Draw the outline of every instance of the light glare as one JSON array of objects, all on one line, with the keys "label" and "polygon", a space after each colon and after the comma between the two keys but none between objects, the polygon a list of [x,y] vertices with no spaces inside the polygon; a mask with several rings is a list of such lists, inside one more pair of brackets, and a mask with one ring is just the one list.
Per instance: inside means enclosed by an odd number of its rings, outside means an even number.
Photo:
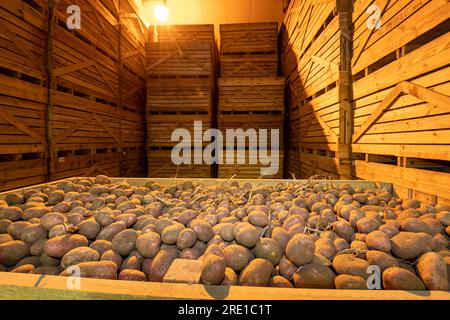
[{"label": "light glare", "polygon": [[155,18],[161,22],[166,22],[169,16],[169,12],[166,6],[162,5],[156,5],[154,9],[154,14]]}]

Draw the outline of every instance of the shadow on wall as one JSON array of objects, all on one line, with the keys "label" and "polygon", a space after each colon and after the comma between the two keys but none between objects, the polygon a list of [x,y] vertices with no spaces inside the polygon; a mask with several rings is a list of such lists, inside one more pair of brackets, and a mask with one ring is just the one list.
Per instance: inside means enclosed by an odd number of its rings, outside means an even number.
[{"label": "shadow on wall", "polygon": [[309,61],[300,69],[299,64],[300,58],[289,39],[288,31],[283,23],[280,29],[279,38],[280,55],[279,72],[286,78],[285,95],[285,101],[284,142],[285,146],[284,171],[284,178],[293,178],[293,174],[297,178],[307,179],[313,176],[319,175],[338,179],[338,162],[334,160],[336,153],[329,142],[330,138],[334,133],[324,128],[323,119],[339,122],[339,113],[325,111],[320,117],[316,117],[311,101],[333,87],[321,90],[313,95],[308,95],[303,80],[305,73],[307,78],[313,72],[318,73],[324,68]]}]

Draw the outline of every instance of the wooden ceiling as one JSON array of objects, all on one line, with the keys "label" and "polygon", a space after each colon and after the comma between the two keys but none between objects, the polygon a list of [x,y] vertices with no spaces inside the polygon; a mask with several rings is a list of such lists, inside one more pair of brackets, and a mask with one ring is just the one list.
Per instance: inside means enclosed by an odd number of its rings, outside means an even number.
[{"label": "wooden ceiling", "polygon": [[[281,22],[283,18],[283,10],[286,0],[167,0],[166,5],[170,13],[168,20],[165,24],[215,24],[217,33],[219,24],[234,23],[263,22],[270,22],[274,21]],[[134,0],[145,17],[149,25],[162,24],[157,22],[153,15],[153,6],[148,6],[144,8],[142,0]],[[144,0],[146,3],[156,3],[159,1],[151,0]]]}]

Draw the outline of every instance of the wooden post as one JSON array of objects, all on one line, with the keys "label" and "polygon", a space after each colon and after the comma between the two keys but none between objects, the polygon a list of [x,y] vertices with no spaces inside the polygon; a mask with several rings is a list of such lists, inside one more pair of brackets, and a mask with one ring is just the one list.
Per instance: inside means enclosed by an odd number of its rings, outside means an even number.
[{"label": "wooden post", "polygon": [[340,39],[340,48],[339,85],[339,129],[340,129],[338,150],[337,154],[339,161],[339,171],[340,179],[352,179],[352,151],[351,147],[352,143],[353,123],[353,113],[352,102],[353,98],[352,87],[352,73],[351,69],[353,33],[352,28],[352,22],[353,0],[337,0],[337,9],[339,17]]},{"label": "wooden post", "polygon": [[47,95],[46,120],[47,159],[46,160],[47,169],[46,180],[51,181],[53,172],[54,162],[53,138],[52,135],[52,102],[53,80],[53,45],[54,23],[54,0],[48,0],[48,15],[47,22],[48,30],[47,28],[46,47],[46,61]]},{"label": "wooden post", "polygon": [[122,176],[122,162],[123,148],[122,140],[123,142],[122,129],[122,110],[123,106],[122,81],[123,64],[122,57],[122,21],[121,17],[122,5],[122,1],[120,0],[118,2],[118,18],[117,16],[118,23],[119,33],[118,31],[119,36],[118,43],[118,73],[119,71],[118,86],[119,97],[118,105],[120,118],[119,121],[119,138],[120,142],[118,149],[119,157],[118,161],[119,171],[120,176]]}]

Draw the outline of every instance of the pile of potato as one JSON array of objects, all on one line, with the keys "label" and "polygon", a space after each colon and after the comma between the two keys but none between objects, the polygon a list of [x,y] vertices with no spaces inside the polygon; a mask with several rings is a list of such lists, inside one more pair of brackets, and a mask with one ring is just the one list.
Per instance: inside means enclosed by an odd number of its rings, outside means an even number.
[{"label": "pile of potato", "polygon": [[401,200],[382,189],[364,190],[345,184],[331,184],[326,188],[316,181],[305,183],[280,183],[274,186],[253,185],[232,180],[213,186],[205,186],[198,182],[176,182],[168,187],[149,180],[143,187],[132,186],[126,181],[112,183],[106,175],[93,178],[75,179],[18,194],[10,192],[0,203],[0,271],[68,276],[72,274],[73,265],[78,266],[82,277],[161,282],[174,259],[202,259],[202,284],[314,288],[367,289],[370,266],[377,265],[382,272],[381,283],[383,289],[427,290],[449,290],[450,262],[449,238],[450,230],[450,206],[425,204],[415,200]]}]

